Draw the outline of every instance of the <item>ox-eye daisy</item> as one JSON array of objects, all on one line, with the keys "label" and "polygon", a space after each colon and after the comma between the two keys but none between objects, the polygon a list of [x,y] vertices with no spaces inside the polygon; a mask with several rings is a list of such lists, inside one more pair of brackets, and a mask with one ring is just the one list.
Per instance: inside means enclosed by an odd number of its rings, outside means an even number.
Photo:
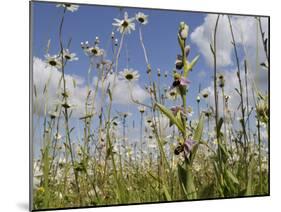
[{"label": "ox-eye daisy", "polygon": [[78,10],[79,6],[74,4],[57,4],[56,7],[63,7],[67,10],[71,12],[74,12]]},{"label": "ox-eye daisy", "polygon": [[126,33],[130,34],[131,30],[135,30],[135,23],[132,22],[135,20],[135,17],[131,18],[128,17],[128,13],[126,11],[124,14],[124,19],[122,20],[120,20],[116,18],[114,18],[115,23],[112,24],[112,25],[117,27],[117,31],[118,31],[123,34],[123,33],[127,34]]},{"label": "ox-eye daisy", "polygon": [[131,69],[124,69],[124,71],[120,72],[120,77],[125,80],[129,81],[129,82],[138,80],[140,76],[138,73],[138,71]]},{"label": "ox-eye daisy", "polygon": [[145,13],[139,12],[136,14],[136,20],[140,23],[144,25],[148,23],[148,15],[143,14]]},{"label": "ox-eye daisy", "polygon": [[49,66],[54,67],[58,69],[60,69],[62,66],[60,58],[58,55],[52,55],[52,56],[48,54],[45,55],[46,61],[46,62]]}]

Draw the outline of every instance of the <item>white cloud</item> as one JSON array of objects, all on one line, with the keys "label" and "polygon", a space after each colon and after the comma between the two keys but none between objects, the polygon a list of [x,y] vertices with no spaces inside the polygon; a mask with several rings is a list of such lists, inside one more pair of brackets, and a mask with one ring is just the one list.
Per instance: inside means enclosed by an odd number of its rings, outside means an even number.
[{"label": "white cloud", "polygon": [[[249,58],[252,58],[256,56],[257,42],[257,34],[258,36],[258,40],[260,59],[264,58],[264,53],[259,29],[257,27],[257,22],[254,17],[240,16],[232,16],[231,19],[235,40],[237,45],[243,46]],[[200,52],[204,57],[207,65],[213,67],[213,56],[210,49],[210,45],[213,41],[214,30],[217,17],[217,15],[213,14],[208,14],[204,19],[203,24],[194,29],[190,36],[192,42],[198,46]],[[219,20],[217,32],[217,67],[223,67],[234,64],[233,49],[231,34],[227,15],[221,15]],[[262,23],[263,29],[267,36],[268,30],[267,23],[267,19],[262,18]]]},{"label": "white cloud", "polygon": [[[265,61],[265,54],[262,43],[261,35],[257,24],[258,24],[257,20],[253,17],[239,16],[232,16],[231,19],[235,40],[239,54],[242,84],[244,96],[245,97],[246,88],[245,84],[244,59],[247,59],[248,75],[248,83],[249,101],[250,107],[254,106],[254,102],[252,92],[253,87],[256,87],[260,91],[267,92],[268,80],[268,72],[262,69],[259,65],[260,63]],[[241,117],[241,108],[237,109],[240,103],[240,97],[235,90],[236,87],[239,91],[239,82],[237,76],[237,70],[233,46],[231,43],[232,39],[229,26],[228,17],[225,15],[220,16],[218,27],[217,38],[217,59],[218,71],[224,75],[225,81],[225,94],[231,96],[229,103],[229,109],[238,116]],[[210,49],[210,45],[213,41],[213,34],[217,15],[210,14],[205,17],[204,22],[191,33],[191,41],[196,44],[200,52],[204,57],[206,64],[212,67],[213,65],[213,56]],[[213,80],[211,80],[209,85],[204,88],[210,90],[209,103],[214,109],[214,93],[213,86],[214,88]],[[262,17],[262,27],[266,37],[268,37],[268,32],[267,19]],[[219,111],[221,117],[222,115],[222,106],[221,91],[219,94]]]},{"label": "white cloud", "polygon": [[[48,66],[44,61],[39,58],[33,57],[33,83],[36,88],[37,98],[34,98],[34,105],[38,112],[38,114],[44,114],[44,107],[46,107],[46,112],[50,111],[55,109],[56,104],[58,104],[60,100],[59,92],[62,91],[59,86],[59,82],[61,77],[61,73],[55,68]],[[87,93],[87,89],[84,85],[84,80],[80,77],[73,75],[65,74],[66,81],[66,85],[67,89],[70,94],[70,103],[76,107],[73,111],[73,115],[80,116],[83,114],[83,104],[85,101]],[[74,79],[76,82],[76,88],[74,88],[73,81]],[[46,85],[46,93],[43,92]]]},{"label": "white cloud", "polygon": [[[143,102],[149,97],[147,92],[136,82],[132,82],[130,85],[127,81],[117,78],[119,77],[117,75],[116,78],[114,74],[110,74],[107,78],[104,83],[104,88],[110,87],[112,93],[113,103],[118,104],[125,104],[125,105],[133,103],[131,98],[132,96],[134,100],[138,100],[139,102]],[[99,80],[95,76],[94,81],[94,85]],[[101,82],[99,82],[99,87],[101,88],[102,87]]]},{"label": "white cloud", "polygon": [[[42,59],[35,57],[33,59],[33,83],[36,88],[37,98],[34,98],[35,108],[38,114],[40,115],[44,113],[44,107],[46,107],[46,112],[53,110],[60,99],[59,92],[62,89],[59,89],[59,82],[61,77],[61,73],[55,68],[49,67]],[[73,112],[73,117],[82,116],[85,112],[84,113],[85,102],[87,94],[87,88],[84,80],[82,77],[72,74],[65,74],[66,81],[66,85],[67,89],[70,94],[70,99],[69,97],[70,104],[74,105]],[[145,90],[137,83],[132,84],[131,91],[128,85],[124,80],[117,79],[114,89],[112,89],[113,97],[113,102],[117,104],[128,104],[132,103],[130,96],[131,92],[134,98],[140,101],[144,101],[148,96]],[[105,81],[105,86],[106,88],[109,84],[113,84],[114,77],[111,74]],[[96,109],[100,108],[101,100],[98,94],[96,99],[95,104]],[[97,81],[96,76],[93,80],[94,83],[90,86],[93,91]],[[47,92],[43,93],[45,85],[47,89]],[[76,83],[76,87],[74,87],[73,81],[77,82]],[[99,84],[99,88],[102,86]]]}]

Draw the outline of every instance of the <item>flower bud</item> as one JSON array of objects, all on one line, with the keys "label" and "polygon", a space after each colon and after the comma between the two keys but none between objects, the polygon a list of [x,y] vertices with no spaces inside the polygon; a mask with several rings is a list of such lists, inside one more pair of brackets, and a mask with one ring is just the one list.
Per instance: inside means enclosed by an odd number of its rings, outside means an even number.
[{"label": "flower bud", "polygon": [[181,55],[177,55],[177,58],[175,62],[176,68],[176,69],[181,70],[183,67],[182,56]]},{"label": "flower bud", "polygon": [[187,45],[184,50],[185,51],[185,55],[187,58],[190,52],[190,47],[191,46]]},{"label": "flower bud", "polygon": [[96,36],[95,41],[95,43],[96,45],[100,43],[100,40],[98,36]]},{"label": "flower bud", "polygon": [[160,69],[157,69],[157,76],[160,77],[161,76],[161,72]]},{"label": "flower bud", "polygon": [[179,32],[180,38],[184,40],[187,38],[189,29],[188,25],[183,22],[180,23]]}]

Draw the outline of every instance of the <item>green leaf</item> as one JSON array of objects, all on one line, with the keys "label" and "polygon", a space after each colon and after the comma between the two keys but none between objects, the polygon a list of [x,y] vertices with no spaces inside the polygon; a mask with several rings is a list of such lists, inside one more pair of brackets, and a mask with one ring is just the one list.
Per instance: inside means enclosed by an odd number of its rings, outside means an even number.
[{"label": "green leaf", "polygon": [[187,195],[186,189],[187,173],[185,169],[179,164],[177,166],[178,170],[178,174],[181,188],[182,188],[184,194]]},{"label": "green leaf", "polygon": [[196,128],[195,132],[193,136],[193,140],[198,143],[194,146],[190,156],[190,163],[192,164],[193,161],[197,151],[199,142],[200,142],[203,132],[204,122],[204,117],[205,117],[203,113],[201,113],[199,120],[199,122]]},{"label": "green leaf", "polygon": [[202,112],[199,119],[199,122],[196,128],[193,138],[194,141],[199,142],[200,142],[202,136],[204,124],[204,115]]},{"label": "green leaf", "polygon": [[172,199],[170,195],[166,186],[164,184],[163,186],[163,190],[165,197],[167,201],[171,201]]},{"label": "green leaf", "polygon": [[171,110],[167,108],[164,105],[157,103],[154,104],[159,108],[161,112],[169,118],[171,122],[177,126],[179,130],[183,133],[185,132],[185,128],[182,123],[180,119],[179,121],[173,114]]},{"label": "green leaf", "polygon": [[220,118],[218,122],[217,129],[217,134],[220,135],[220,131],[223,123],[223,118]]},{"label": "green leaf", "polygon": [[238,185],[239,185],[239,183],[238,179],[234,176],[230,170],[226,170],[226,173],[228,177],[232,180],[232,182]]},{"label": "green leaf", "polygon": [[253,175],[254,161],[252,157],[250,157],[249,167],[248,170],[249,170],[248,173],[248,178],[247,187],[245,193],[246,197],[247,196],[253,195],[253,182],[252,184],[253,179]]},{"label": "green leaf", "polygon": [[191,62],[188,66],[188,70],[192,70],[195,65],[199,59],[200,57],[200,55],[197,55]]}]

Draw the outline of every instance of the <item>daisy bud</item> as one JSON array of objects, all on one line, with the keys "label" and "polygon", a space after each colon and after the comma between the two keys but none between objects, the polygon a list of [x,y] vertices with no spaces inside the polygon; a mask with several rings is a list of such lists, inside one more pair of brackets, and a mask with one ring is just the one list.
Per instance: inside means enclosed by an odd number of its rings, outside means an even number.
[{"label": "daisy bud", "polygon": [[198,95],[196,99],[196,100],[199,104],[200,100],[200,96]]},{"label": "daisy bud", "polygon": [[161,72],[160,69],[157,69],[157,76],[160,77],[161,76]]},{"label": "daisy bud", "polygon": [[166,79],[168,76],[168,72],[166,70],[164,76]]},{"label": "daisy bud", "polygon": [[218,80],[219,78],[219,82],[217,83],[219,83],[219,87],[223,88],[225,83],[224,77],[221,73],[221,75],[219,75]]},{"label": "daisy bud", "polygon": [[95,41],[95,43],[96,45],[100,43],[100,40],[98,36],[96,36]]},{"label": "daisy bud", "polygon": [[111,39],[114,39],[115,35],[115,33],[113,31],[111,34]]},{"label": "daisy bud", "polygon": [[187,38],[189,29],[188,25],[183,22],[181,22],[180,25],[179,30],[179,34],[181,39],[184,40]]},{"label": "daisy bud", "polygon": [[118,39],[115,39],[114,43],[115,41],[115,46],[118,46]]},{"label": "daisy bud", "polygon": [[225,95],[225,100],[227,103],[230,97],[229,95]]}]

